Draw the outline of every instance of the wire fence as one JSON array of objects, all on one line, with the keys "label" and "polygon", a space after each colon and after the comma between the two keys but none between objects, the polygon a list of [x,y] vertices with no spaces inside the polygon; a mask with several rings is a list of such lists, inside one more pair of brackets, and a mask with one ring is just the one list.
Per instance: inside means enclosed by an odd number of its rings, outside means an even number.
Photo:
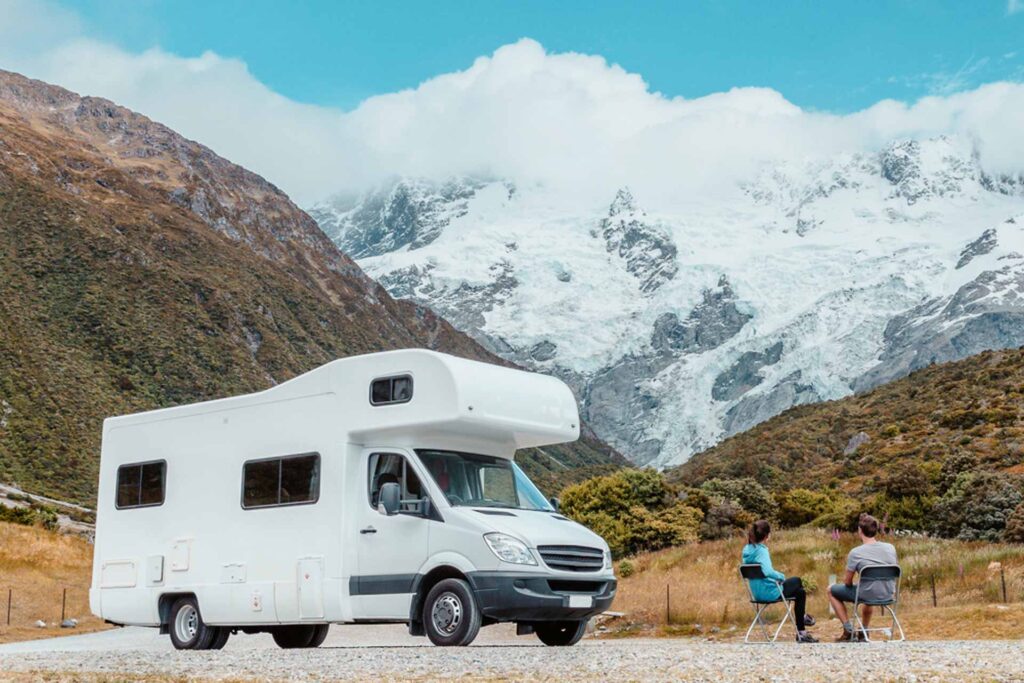
[{"label": "wire fence", "polygon": [[52,627],[75,628],[79,620],[88,613],[88,592],[80,589],[64,587],[54,591],[44,591],[41,595],[39,591],[16,590],[9,586],[6,591],[0,592],[0,599],[4,599],[0,613],[0,628],[7,629],[29,627],[47,628]]}]

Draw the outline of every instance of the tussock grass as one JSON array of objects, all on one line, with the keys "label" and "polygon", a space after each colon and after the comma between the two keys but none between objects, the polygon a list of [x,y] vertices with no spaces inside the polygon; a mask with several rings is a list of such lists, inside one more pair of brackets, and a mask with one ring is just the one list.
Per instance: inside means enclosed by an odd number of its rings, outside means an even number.
[{"label": "tussock grass", "polygon": [[[897,548],[904,573],[900,613],[909,637],[916,639],[939,638],[1024,638],[1024,546],[923,538],[890,538]],[[716,626],[726,635],[744,631],[752,616],[745,588],[737,573],[744,539],[739,538],[691,544],[630,558],[636,572],[621,580],[613,610],[626,613],[614,626],[638,633],[707,633]],[[774,533],[769,543],[774,567],[790,576],[801,575],[809,592],[808,612],[819,618],[819,634],[830,634],[826,593],[831,573],[843,577],[846,554],[858,542],[853,534],[843,534],[837,542],[827,531],[802,529]],[[1000,567],[1005,575],[1009,605],[1002,605]],[[666,629],[666,586],[669,592],[672,625]],[[939,608],[932,605],[931,579],[934,575]],[[838,634],[838,621],[831,624]]]},{"label": "tussock grass", "polygon": [[[60,635],[67,635],[104,628],[104,623],[89,613],[88,592],[91,579],[92,545],[78,536],[64,535],[38,528],[0,522],[0,642],[23,640]],[[67,618],[77,618],[80,624],[74,629],[58,629],[61,613],[62,590],[68,588],[66,612]],[[13,591],[10,627],[6,625],[8,589]],[[41,630],[33,625],[39,619],[51,626]]]}]

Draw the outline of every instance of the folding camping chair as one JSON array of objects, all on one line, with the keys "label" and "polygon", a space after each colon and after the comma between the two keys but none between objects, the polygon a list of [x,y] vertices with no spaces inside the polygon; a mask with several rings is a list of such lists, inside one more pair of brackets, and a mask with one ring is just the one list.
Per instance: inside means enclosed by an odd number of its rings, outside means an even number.
[{"label": "folding camping chair", "polygon": [[[901,573],[901,568],[897,565],[873,565],[861,568],[852,610],[852,617],[854,621],[854,631],[861,633],[865,641],[870,642],[869,632],[887,632],[890,641],[905,641],[905,635],[896,613],[898,603]],[[863,605],[881,607],[881,617],[888,610],[892,618],[893,623],[891,627],[884,627],[866,628],[861,618],[858,608]],[[889,599],[879,600],[861,599],[861,589],[867,584],[872,584],[878,582],[894,582],[893,593]],[[894,628],[899,634],[899,638],[892,638]]]},{"label": "folding camping chair", "polygon": [[[767,579],[760,564],[742,564],[740,568],[740,573],[745,582],[750,599],[750,603],[754,606],[755,616],[746,633],[744,643],[774,643],[788,619],[795,623],[792,610],[792,601],[786,598],[783,593],[781,580]],[[751,585],[751,580],[772,580],[779,586],[779,598],[772,601],[761,601],[756,598]],[[765,611],[771,606],[777,604],[782,604],[786,611],[773,634],[769,631],[771,626],[764,618]],[[765,640],[750,640],[751,635],[755,627],[759,627]]]}]

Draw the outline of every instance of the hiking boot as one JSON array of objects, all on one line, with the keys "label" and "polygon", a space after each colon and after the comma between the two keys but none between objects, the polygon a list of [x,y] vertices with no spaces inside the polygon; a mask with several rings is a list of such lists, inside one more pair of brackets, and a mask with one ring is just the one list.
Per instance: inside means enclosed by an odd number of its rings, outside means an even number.
[{"label": "hiking boot", "polygon": [[806,632],[802,634],[798,633],[796,637],[796,643],[817,643],[820,641],[812,635]]},{"label": "hiking boot", "polygon": [[852,631],[848,631],[843,628],[842,634],[836,638],[835,642],[851,642],[853,639],[853,635]]},{"label": "hiking boot", "polygon": [[805,614],[804,619],[804,624],[808,627],[816,625],[816,621],[813,616],[809,615],[810,614]]}]

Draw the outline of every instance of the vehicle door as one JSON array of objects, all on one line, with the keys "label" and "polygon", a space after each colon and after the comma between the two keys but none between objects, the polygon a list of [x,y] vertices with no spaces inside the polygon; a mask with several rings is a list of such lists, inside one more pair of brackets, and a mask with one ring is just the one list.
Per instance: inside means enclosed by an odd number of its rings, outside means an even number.
[{"label": "vehicle door", "polygon": [[[361,495],[365,500],[355,506],[357,537],[357,571],[350,584],[355,619],[405,620],[409,618],[413,589],[417,581],[417,572],[427,558],[430,522],[425,515],[430,509],[429,498],[409,454],[400,450],[372,449],[363,452],[360,465],[363,479]],[[401,502],[398,514],[386,515],[378,507],[380,488],[389,481],[400,485]]]}]

